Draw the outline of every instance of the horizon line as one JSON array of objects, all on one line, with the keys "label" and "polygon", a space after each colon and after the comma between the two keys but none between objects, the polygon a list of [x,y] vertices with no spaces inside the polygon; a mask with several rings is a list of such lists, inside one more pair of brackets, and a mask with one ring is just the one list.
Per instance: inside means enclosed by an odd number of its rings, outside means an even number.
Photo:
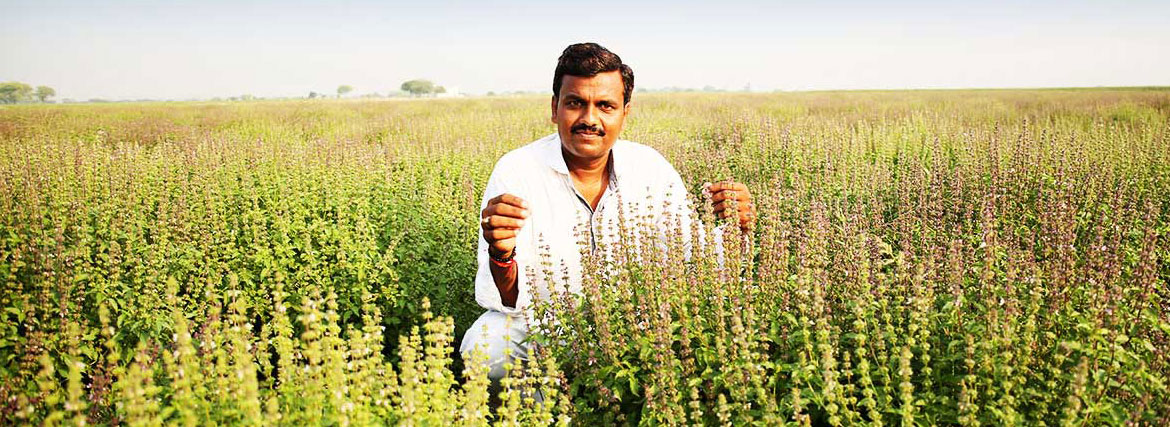
[{"label": "horizon line", "polygon": [[[49,102],[21,102],[10,104],[0,104],[0,108],[21,105],[51,105],[133,103],[176,103],[231,102],[296,101],[345,101],[408,100],[415,101],[440,100],[551,95],[551,91],[508,90],[497,92],[492,90],[482,94],[456,93],[439,96],[401,96],[398,91],[385,94],[375,92],[338,98],[328,95],[317,98],[310,98],[303,96],[284,96],[254,97],[250,99],[238,99],[244,95],[223,97],[171,99],[161,98],[116,99],[92,98],[85,100],[66,98]],[[1170,85],[1137,85],[1111,86],[1083,86],[987,87],[936,87],[820,89],[797,89],[751,90],[714,88],[710,89],[679,87],[651,88],[635,89],[635,93],[666,94],[726,94],[753,95],[841,92],[917,92],[940,91],[1011,91],[1108,90],[1170,91]]]}]

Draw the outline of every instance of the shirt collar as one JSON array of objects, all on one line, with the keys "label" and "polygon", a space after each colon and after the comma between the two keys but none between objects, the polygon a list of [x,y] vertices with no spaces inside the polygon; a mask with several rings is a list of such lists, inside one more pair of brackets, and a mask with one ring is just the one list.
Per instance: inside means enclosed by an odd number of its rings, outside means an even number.
[{"label": "shirt collar", "polygon": [[[548,140],[542,148],[542,157],[547,166],[559,173],[567,176],[569,172],[562,153],[561,141],[558,133],[554,133],[545,138]],[[618,139],[611,149],[611,154],[613,161],[613,173],[615,178],[620,180],[626,167],[625,163],[629,156],[626,152],[626,141]]]}]

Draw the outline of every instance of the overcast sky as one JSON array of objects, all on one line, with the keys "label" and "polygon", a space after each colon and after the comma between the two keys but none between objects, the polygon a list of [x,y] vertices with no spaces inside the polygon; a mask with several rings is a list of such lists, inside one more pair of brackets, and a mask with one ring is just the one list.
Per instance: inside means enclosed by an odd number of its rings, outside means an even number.
[{"label": "overcast sky", "polygon": [[672,86],[767,90],[1170,85],[1170,1],[969,1],[794,2],[725,0],[712,2],[665,1],[627,5],[617,2],[484,1],[341,2],[273,1],[112,1],[0,0],[0,81],[14,80],[57,88],[58,98],[179,99],[252,94],[258,96],[304,96],[310,91],[333,93],[339,84],[353,85],[358,93],[394,91],[404,80],[422,77],[466,93],[517,90],[551,90],[551,77],[559,51],[572,42],[597,41],[617,53],[635,69],[637,87],[655,88]]}]

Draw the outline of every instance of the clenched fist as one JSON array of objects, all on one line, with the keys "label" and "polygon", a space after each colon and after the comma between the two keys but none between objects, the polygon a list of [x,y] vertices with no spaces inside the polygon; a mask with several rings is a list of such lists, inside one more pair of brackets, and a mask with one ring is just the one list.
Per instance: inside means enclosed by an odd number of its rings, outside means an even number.
[{"label": "clenched fist", "polygon": [[510,258],[515,250],[516,242],[516,237],[519,231],[525,224],[525,220],[529,217],[528,203],[519,197],[509,194],[502,194],[489,200],[486,207],[481,213],[481,225],[483,236],[489,247],[489,253],[498,258]]},{"label": "clenched fist", "polygon": [[[756,216],[755,207],[751,200],[751,195],[747,187],[743,184],[729,181],[714,183],[705,183],[704,188],[713,203],[713,211],[720,218],[729,218],[736,215],[741,229],[746,232],[753,227]],[[728,209],[734,199],[736,207],[735,211]]]}]

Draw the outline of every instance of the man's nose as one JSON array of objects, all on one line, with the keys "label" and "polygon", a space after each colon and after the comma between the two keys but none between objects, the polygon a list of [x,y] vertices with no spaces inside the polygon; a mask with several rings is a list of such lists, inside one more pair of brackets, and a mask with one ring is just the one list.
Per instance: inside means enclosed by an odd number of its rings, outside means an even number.
[{"label": "man's nose", "polygon": [[587,105],[584,110],[583,114],[581,118],[581,122],[587,125],[594,126],[598,124],[598,114],[596,107],[592,105]]}]

